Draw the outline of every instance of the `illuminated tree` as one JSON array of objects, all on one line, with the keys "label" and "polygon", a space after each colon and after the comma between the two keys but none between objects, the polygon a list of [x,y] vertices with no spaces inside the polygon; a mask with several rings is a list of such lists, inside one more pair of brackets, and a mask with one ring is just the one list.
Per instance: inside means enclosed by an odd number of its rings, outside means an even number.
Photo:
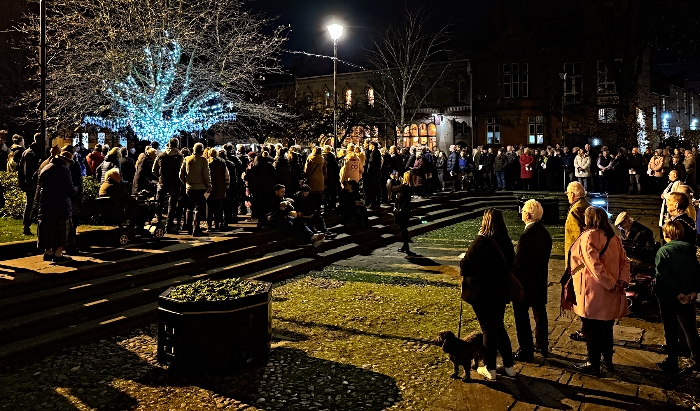
[{"label": "illuminated tree", "polygon": [[[239,120],[264,118],[272,122],[281,115],[274,106],[266,104],[259,98],[260,82],[267,73],[280,72],[278,57],[281,45],[285,42],[284,28],[267,29],[272,21],[245,10],[243,0],[55,0],[48,3],[48,114],[50,126],[72,128],[85,118],[113,126],[124,124],[127,118],[135,133],[145,137],[155,128],[165,127],[164,135],[179,130],[210,126],[212,120],[231,120],[222,112],[233,107]],[[21,29],[34,38],[38,38],[38,17],[31,15]],[[24,98],[28,107],[37,107],[38,90],[35,86]]]}]

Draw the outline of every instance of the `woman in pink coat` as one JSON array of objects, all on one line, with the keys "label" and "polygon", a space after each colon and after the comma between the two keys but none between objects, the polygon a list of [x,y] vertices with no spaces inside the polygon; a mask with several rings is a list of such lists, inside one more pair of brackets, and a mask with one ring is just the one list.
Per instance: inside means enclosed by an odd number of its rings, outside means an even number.
[{"label": "woman in pink coat", "polygon": [[530,154],[530,148],[525,148],[523,153],[520,157],[520,175],[523,185],[523,189],[530,190],[530,182],[533,176],[533,171],[535,159],[533,155]]},{"label": "woman in pink coat", "polygon": [[609,372],[613,372],[613,325],[615,320],[629,314],[625,292],[625,288],[630,278],[630,265],[620,239],[615,234],[610,224],[605,210],[599,207],[588,207],[585,212],[586,229],[573,244],[570,254],[573,286],[576,298],[574,312],[580,316],[583,324],[582,330],[586,338],[588,361],[575,366],[578,371],[601,376],[600,362],[602,353],[603,363]]}]

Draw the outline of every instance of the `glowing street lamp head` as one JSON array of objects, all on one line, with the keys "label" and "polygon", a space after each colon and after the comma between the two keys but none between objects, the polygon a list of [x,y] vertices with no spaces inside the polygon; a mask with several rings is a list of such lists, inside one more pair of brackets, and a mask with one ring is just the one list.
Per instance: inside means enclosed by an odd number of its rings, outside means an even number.
[{"label": "glowing street lamp head", "polygon": [[341,36],[343,32],[343,26],[335,23],[328,26],[327,27],[331,37],[334,41],[338,40]]}]

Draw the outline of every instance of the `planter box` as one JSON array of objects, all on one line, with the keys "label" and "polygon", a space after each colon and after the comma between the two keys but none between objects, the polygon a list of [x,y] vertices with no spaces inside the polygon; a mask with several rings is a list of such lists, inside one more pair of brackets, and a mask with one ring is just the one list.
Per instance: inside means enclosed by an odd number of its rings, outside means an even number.
[{"label": "planter box", "polygon": [[265,291],[259,294],[231,300],[217,301],[183,302],[169,298],[171,287],[159,296],[158,305],[159,326],[158,333],[158,361],[176,371],[199,372],[221,374],[237,370],[250,365],[262,365],[267,363],[271,340],[271,283],[264,283]]}]

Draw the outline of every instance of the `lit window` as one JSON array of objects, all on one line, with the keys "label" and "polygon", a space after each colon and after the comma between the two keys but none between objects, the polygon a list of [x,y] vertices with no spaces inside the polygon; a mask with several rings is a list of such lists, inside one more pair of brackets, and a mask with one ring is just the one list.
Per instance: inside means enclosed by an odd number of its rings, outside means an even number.
[{"label": "lit window", "polygon": [[347,89],[345,92],[345,101],[346,107],[350,107],[352,103],[352,91],[351,89]]},{"label": "lit window", "polygon": [[325,103],[325,107],[329,107],[330,103],[330,91],[326,90],[324,94]]},{"label": "lit window", "polygon": [[652,128],[655,132],[656,131],[658,127],[657,122],[657,108],[658,107],[654,106],[652,108]]},{"label": "lit window", "polygon": [[604,123],[611,123],[615,122],[615,109],[613,108],[600,108],[598,111],[598,116],[599,122]]},{"label": "lit window", "polygon": [[487,144],[500,144],[501,137],[500,128],[500,118],[487,118]]},{"label": "lit window", "polygon": [[369,88],[367,91],[367,96],[368,104],[373,107],[375,103],[374,92],[373,88]]},{"label": "lit window", "polygon": [[529,127],[528,144],[544,144],[544,139],[543,135],[544,125],[543,116],[529,116],[528,119]]}]

